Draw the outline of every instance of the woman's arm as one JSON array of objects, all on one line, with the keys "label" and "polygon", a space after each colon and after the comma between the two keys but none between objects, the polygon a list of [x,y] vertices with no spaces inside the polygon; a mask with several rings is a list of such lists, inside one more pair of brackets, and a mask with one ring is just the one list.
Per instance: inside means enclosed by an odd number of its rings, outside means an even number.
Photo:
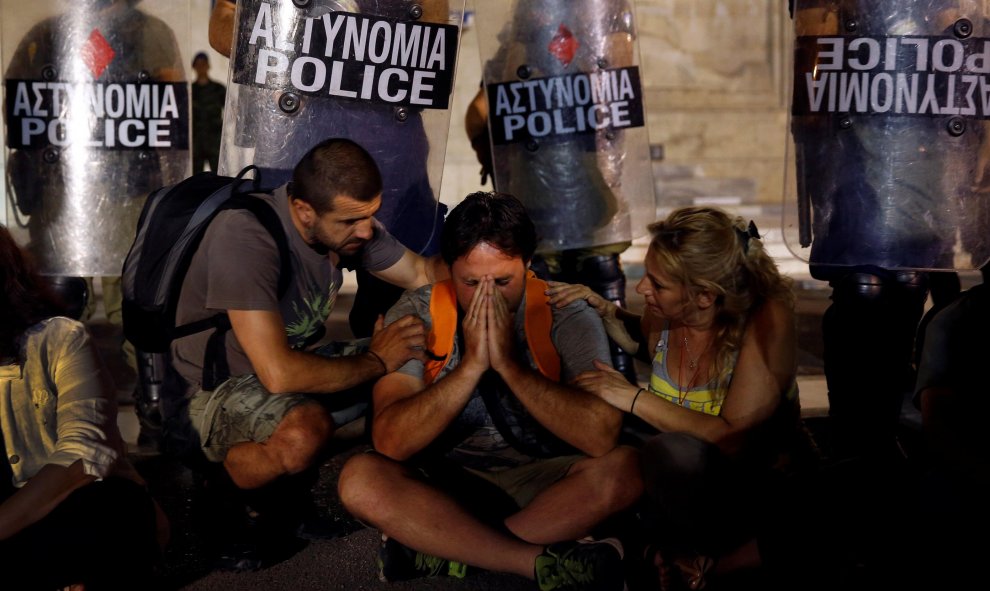
[{"label": "woman's arm", "polygon": [[602,320],[608,335],[612,340],[628,353],[642,357],[647,351],[643,318],[605,299],[585,285],[549,281],[547,293],[551,305],[557,308],[562,308],[577,300],[583,299],[598,313]]},{"label": "woman's arm", "polygon": [[[657,429],[667,432],[685,432],[717,445],[726,453],[732,455],[739,452],[748,434],[771,417],[779,404],[783,393],[794,380],[796,373],[796,336],[793,310],[781,302],[769,302],[754,313],[746,328],[730,387],[718,417],[681,407],[655,395],[641,394],[636,401],[633,413]],[[595,372],[587,372],[577,378],[578,384],[629,413],[638,388],[619,384],[617,371],[601,369]]]},{"label": "woman's arm", "polygon": [[78,460],[67,467],[53,464],[47,464],[13,495],[0,505],[0,540],[5,540],[45,517],[74,491],[96,480],[95,476],[88,475],[84,472],[82,460]]}]

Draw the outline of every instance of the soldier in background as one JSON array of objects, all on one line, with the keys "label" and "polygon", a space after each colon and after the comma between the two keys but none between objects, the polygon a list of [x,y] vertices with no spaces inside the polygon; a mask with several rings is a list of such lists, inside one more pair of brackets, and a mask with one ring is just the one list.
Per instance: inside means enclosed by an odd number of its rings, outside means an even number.
[{"label": "soldier in background", "polygon": [[192,65],[197,77],[192,86],[193,173],[205,170],[208,163],[210,171],[217,172],[218,166],[226,89],[224,85],[210,79],[208,73],[210,66],[206,52],[198,52],[193,60]]},{"label": "soldier in background", "polygon": [[[886,461],[900,456],[895,437],[902,401],[915,380],[911,364],[915,334],[924,307],[933,270],[953,270],[958,259],[963,268],[978,268],[987,258],[986,224],[977,213],[986,211],[986,193],[980,189],[987,145],[984,124],[963,114],[880,112],[822,112],[809,107],[812,82],[830,83],[818,66],[819,37],[890,39],[927,37],[933,47],[937,39],[976,43],[986,32],[979,4],[968,0],[939,2],[924,0],[845,1],[798,0],[793,8],[797,42],[795,60],[795,95],[792,125],[799,211],[803,208],[801,247],[810,247],[811,276],[831,283],[833,301],[823,317],[824,359],[837,457],[857,456]],[[913,50],[899,50],[893,74],[911,76],[918,68]],[[850,59],[861,58],[850,49]],[[921,72],[922,84],[930,74]]]}]

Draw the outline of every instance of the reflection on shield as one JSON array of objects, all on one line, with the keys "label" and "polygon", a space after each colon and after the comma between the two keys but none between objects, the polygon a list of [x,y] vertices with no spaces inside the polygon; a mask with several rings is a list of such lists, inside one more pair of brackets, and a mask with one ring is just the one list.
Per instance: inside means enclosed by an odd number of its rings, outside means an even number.
[{"label": "reflection on shield", "polygon": [[625,0],[552,0],[478,3],[478,25],[488,103],[496,188],[522,199],[541,234],[540,252],[555,251],[624,242],[645,233],[647,225],[656,215],[644,113],[632,3]]},{"label": "reflection on shield", "polygon": [[28,245],[44,274],[118,276],[147,193],[163,185],[177,182],[189,173],[189,103],[181,50],[188,41],[188,2],[162,0],[73,3],[60,0],[40,0],[30,3],[3,1],[2,12],[8,204],[8,221],[18,240]]},{"label": "reflection on shield", "polygon": [[979,161],[988,141],[985,122],[990,113],[983,89],[990,83],[990,29],[980,3],[906,0],[817,2],[797,2],[794,18],[796,36],[791,127],[793,141],[788,156],[784,235],[794,253],[818,266],[873,265],[888,269],[963,269],[979,267],[990,258],[988,182],[979,171]]}]

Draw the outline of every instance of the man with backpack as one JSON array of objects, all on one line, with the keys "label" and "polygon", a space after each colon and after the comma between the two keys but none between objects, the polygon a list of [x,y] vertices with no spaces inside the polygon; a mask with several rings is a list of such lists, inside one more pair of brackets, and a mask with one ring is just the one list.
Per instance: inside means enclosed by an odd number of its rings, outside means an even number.
[{"label": "man with backpack", "polygon": [[386,581],[436,574],[464,575],[464,564],[535,578],[542,589],[551,589],[576,576],[597,589],[622,589],[621,546],[614,540],[574,543],[610,515],[631,505],[641,493],[637,454],[629,448],[615,447],[621,426],[621,414],[593,396],[568,384],[575,375],[610,357],[602,323],[582,301],[558,310],[547,305],[546,284],[526,272],[536,245],[535,227],[517,198],[497,193],[472,193],[448,215],[441,239],[441,255],[450,267],[451,279],[405,293],[386,318],[387,326],[402,325],[412,314],[429,326],[427,360],[414,358],[375,384],[372,436],[376,453],[353,457],[342,471],[338,492],[350,513],[382,530],[381,575]]},{"label": "man with backpack", "polygon": [[[175,326],[186,326],[220,317],[229,320],[228,324],[175,338],[170,349],[174,371],[166,377],[166,391],[186,394],[163,396],[165,437],[171,449],[185,455],[202,453],[209,462],[220,463],[238,489],[257,489],[288,475],[297,474],[311,467],[336,426],[330,412],[362,400],[362,393],[351,390],[398,368],[411,359],[424,360],[425,333],[421,321],[409,315],[383,328],[380,320],[367,346],[332,344],[313,350],[326,333],[325,325],[342,282],[341,268],[344,258],[397,285],[413,289],[447,274],[442,264],[411,253],[389,235],[373,217],[381,202],[381,176],[369,153],[348,139],[328,139],[310,150],[295,168],[292,182],[271,192],[251,195],[278,215],[275,229],[264,226],[262,215],[241,207],[221,210],[207,227],[184,275],[175,312]],[[290,280],[280,287],[287,272]]]}]

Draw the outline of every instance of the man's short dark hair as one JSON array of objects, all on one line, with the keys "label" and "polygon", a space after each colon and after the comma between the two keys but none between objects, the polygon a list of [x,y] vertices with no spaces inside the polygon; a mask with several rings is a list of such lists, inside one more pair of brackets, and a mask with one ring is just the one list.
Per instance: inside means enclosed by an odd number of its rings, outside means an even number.
[{"label": "man's short dark hair", "polygon": [[201,59],[205,61],[209,64],[209,60],[207,52],[199,51],[201,52],[196,53],[192,61],[192,65],[195,66],[195,63]]},{"label": "man's short dark hair", "polygon": [[477,192],[469,195],[449,213],[444,223],[441,239],[441,257],[449,265],[483,242],[489,243],[504,254],[519,258],[528,263],[534,254],[537,242],[535,226],[521,202],[512,195],[493,192]]},{"label": "man's short dark hair", "polygon": [[304,155],[293,171],[292,181],[289,192],[292,197],[300,199],[310,204],[318,215],[331,211],[333,198],[342,195],[364,202],[370,201],[382,193],[382,179],[376,163],[369,153],[357,143],[345,138],[331,138],[320,143]]}]

